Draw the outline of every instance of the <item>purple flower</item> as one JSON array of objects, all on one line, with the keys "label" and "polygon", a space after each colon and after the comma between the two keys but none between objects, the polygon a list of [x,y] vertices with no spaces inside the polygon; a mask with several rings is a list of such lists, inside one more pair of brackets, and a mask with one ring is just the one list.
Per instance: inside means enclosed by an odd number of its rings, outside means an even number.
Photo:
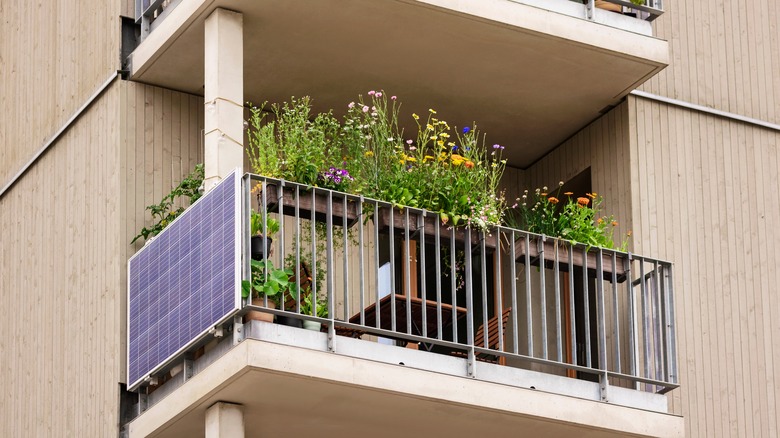
[{"label": "purple flower", "polygon": [[395,101],[397,98],[397,96],[393,95],[392,97],[391,95],[391,100]]},{"label": "purple flower", "polygon": [[471,128],[467,126],[465,127],[464,127],[462,132],[464,133],[462,134],[466,134],[470,132]]},{"label": "purple flower", "polygon": [[368,95],[372,96],[377,93],[373,90],[372,90],[368,92]]},{"label": "purple flower", "polygon": [[502,147],[498,144],[494,144],[493,147],[493,149],[498,149]]}]

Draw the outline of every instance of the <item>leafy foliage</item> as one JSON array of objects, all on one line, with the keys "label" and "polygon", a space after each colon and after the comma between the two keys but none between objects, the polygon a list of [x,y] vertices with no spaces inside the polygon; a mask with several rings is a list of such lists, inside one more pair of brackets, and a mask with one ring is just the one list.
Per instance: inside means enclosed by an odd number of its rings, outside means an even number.
[{"label": "leafy foliage", "polygon": [[131,242],[132,245],[137,240],[142,237],[146,240],[150,237],[158,234],[185,210],[185,206],[175,207],[175,202],[181,198],[187,198],[190,206],[203,195],[199,190],[203,182],[204,176],[204,164],[199,164],[195,166],[194,171],[185,177],[178,186],[177,186],[157,204],[146,207],[151,213],[154,224],[150,227],[143,227],[140,232]]}]

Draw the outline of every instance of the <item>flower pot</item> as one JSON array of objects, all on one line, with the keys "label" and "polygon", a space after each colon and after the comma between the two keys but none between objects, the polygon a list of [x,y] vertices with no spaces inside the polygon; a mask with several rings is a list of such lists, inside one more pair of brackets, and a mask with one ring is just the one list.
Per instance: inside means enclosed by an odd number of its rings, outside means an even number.
[{"label": "flower pot", "polygon": [[[254,310],[250,310],[244,315],[243,322],[245,323],[252,320],[268,322],[273,322],[274,318],[274,314]],[[271,309],[275,309],[276,305],[273,301],[269,300],[267,308]],[[258,305],[262,307],[262,298],[255,298],[254,301]]]},{"label": "flower pot", "polygon": [[303,328],[306,329],[316,331],[318,332],[321,331],[322,324],[319,322],[304,320],[303,323]]},{"label": "flower pot", "polygon": [[[410,238],[424,231],[427,244],[435,241],[436,222],[439,221],[439,232],[440,242],[450,242],[454,232],[454,239],[456,243],[465,244],[467,227],[459,226],[454,228],[442,222],[438,214],[429,212],[424,218],[420,213],[409,211],[409,222]],[[396,238],[404,236],[405,230],[406,212],[398,208],[392,208],[392,219],[389,208],[380,208],[376,221],[380,232],[387,233],[392,225]],[[495,249],[497,245],[497,233],[485,234],[475,229],[471,229],[471,239],[472,250],[478,249],[483,238],[487,249]]]},{"label": "flower pot", "polygon": [[[295,216],[297,204],[299,216],[303,219],[326,223],[327,219],[327,208],[329,197],[329,192],[325,190],[299,189],[297,200],[295,187],[284,187],[281,191],[278,185],[274,183],[266,184],[265,201],[269,211],[278,211],[280,201],[282,205],[281,211],[284,216]],[[357,213],[358,201],[338,192],[332,192],[332,221],[335,226],[344,226],[348,228],[354,225],[359,218]],[[344,204],[346,198],[346,211]]]},{"label": "flower pot", "polygon": [[[542,246],[543,252],[544,266],[549,269],[553,269],[555,264],[555,247],[558,246],[558,267],[560,272],[569,272],[569,253],[572,248],[567,242],[558,239],[548,238]],[[524,264],[527,252],[532,266],[540,266],[540,242],[538,238],[531,238],[527,249],[525,239],[521,238],[515,242],[515,260]],[[598,251],[591,249],[584,257],[583,248],[574,247],[571,256],[572,266],[583,267],[586,261],[589,276],[596,276],[597,272]],[[602,266],[603,280],[613,281],[612,253],[603,252],[602,257]],[[624,254],[616,254],[615,273],[617,282],[622,282],[626,280],[624,263],[626,259]]]},{"label": "flower pot", "polygon": [[264,259],[268,253],[269,255],[270,253],[273,240],[271,237],[266,238],[267,243],[267,247],[263,249],[263,243],[264,237],[261,235],[251,236],[251,258],[259,261]]}]

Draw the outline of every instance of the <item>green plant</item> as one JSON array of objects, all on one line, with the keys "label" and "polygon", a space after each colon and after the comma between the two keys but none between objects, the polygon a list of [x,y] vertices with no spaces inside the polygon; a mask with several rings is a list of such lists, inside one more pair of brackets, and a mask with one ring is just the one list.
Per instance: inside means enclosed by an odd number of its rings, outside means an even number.
[{"label": "green plant", "polygon": [[271,300],[278,304],[279,300],[286,295],[285,293],[291,292],[291,285],[290,278],[294,275],[290,269],[276,268],[269,259],[259,260],[251,260],[251,280],[242,280],[242,298],[249,298],[251,294],[252,298],[259,298],[265,295]]},{"label": "green plant", "polygon": [[271,105],[270,114],[255,106],[250,106],[250,117],[248,121],[248,142],[247,153],[254,172],[271,177],[284,179],[310,185],[317,184],[321,171],[341,164],[342,160],[341,152],[337,146],[340,129],[340,124],[330,112],[313,115],[311,99],[307,96],[299,99],[293,97],[289,102]]},{"label": "green plant", "polygon": [[188,198],[190,206],[202,196],[200,190],[204,177],[204,167],[202,163],[195,166],[194,171],[185,177],[178,186],[177,186],[157,204],[146,207],[151,213],[154,224],[150,227],[143,227],[138,235],[133,238],[131,245],[142,236],[145,240],[158,234],[184,211],[186,207],[180,206],[175,209],[174,204],[181,198]]},{"label": "green plant", "polygon": [[[250,228],[251,236],[253,236],[261,234],[263,229],[263,215],[260,213],[252,210],[250,218]],[[280,225],[277,220],[266,215],[266,233],[267,237],[273,237],[279,230]]]},{"label": "green plant", "polygon": [[[301,301],[300,309],[300,313],[307,315],[312,315],[312,313],[313,303],[312,302],[313,294],[311,293],[304,295]],[[319,317],[324,318],[328,318],[328,310],[327,303],[325,299],[316,299],[316,315],[313,315]]]},{"label": "green plant", "polygon": [[629,0],[635,5],[644,5],[646,4],[646,0]]},{"label": "green plant", "polygon": [[547,187],[538,188],[532,193],[525,189],[522,199],[518,197],[517,214],[509,224],[535,233],[564,239],[585,244],[589,247],[615,248],[623,251],[627,249],[631,232],[627,233],[620,246],[616,247],[614,240],[614,228],[619,225],[614,216],[599,216],[602,209],[603,198],[595,193],[588,193],[584,196],[575,198],[572,192],[563,193],[567,200],[561,201],[561,191],[564,183],[560,182],[556,194],[550,194]]}]

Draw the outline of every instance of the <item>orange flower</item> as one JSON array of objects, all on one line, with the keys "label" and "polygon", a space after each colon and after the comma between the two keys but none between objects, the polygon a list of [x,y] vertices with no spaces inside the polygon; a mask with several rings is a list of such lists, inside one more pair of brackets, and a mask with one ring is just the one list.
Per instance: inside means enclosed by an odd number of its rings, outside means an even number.
[{"label": "orange flower", "polygon": [[586,195],[592,199],[595,199],[597,195],[594,191],[593,193],[586,193]]},{"label": "orange flower", "polygon": [[583,207],[588,205],[590,201],[588,198],[582,197],[578,197],[577,199],[577,203],[581,206]]},{"label": "orange flower", "polygon": [[465,161],[464,166],[469,169],[472,169],[474,167],[474,163],[471,161]]},{"label": "orange flower", "polygon": [[560,201],[557,198],[553,197],[549,197],[548,200],[551,203],[555,205]]},{"label": "orange flower", "polygon": [[604,221],[603,218],[598,218],[597,222],[599,223],[597,224],[603,224]]},{"label": "orange flower", "polygon": [[613,225],[611,226],[618,226],[618,222],[613,220],[611,224]]},{"label": "orange flower", "polygon": [[565,192],[564,195],[569,196],[573,195],[573,192]]}]

